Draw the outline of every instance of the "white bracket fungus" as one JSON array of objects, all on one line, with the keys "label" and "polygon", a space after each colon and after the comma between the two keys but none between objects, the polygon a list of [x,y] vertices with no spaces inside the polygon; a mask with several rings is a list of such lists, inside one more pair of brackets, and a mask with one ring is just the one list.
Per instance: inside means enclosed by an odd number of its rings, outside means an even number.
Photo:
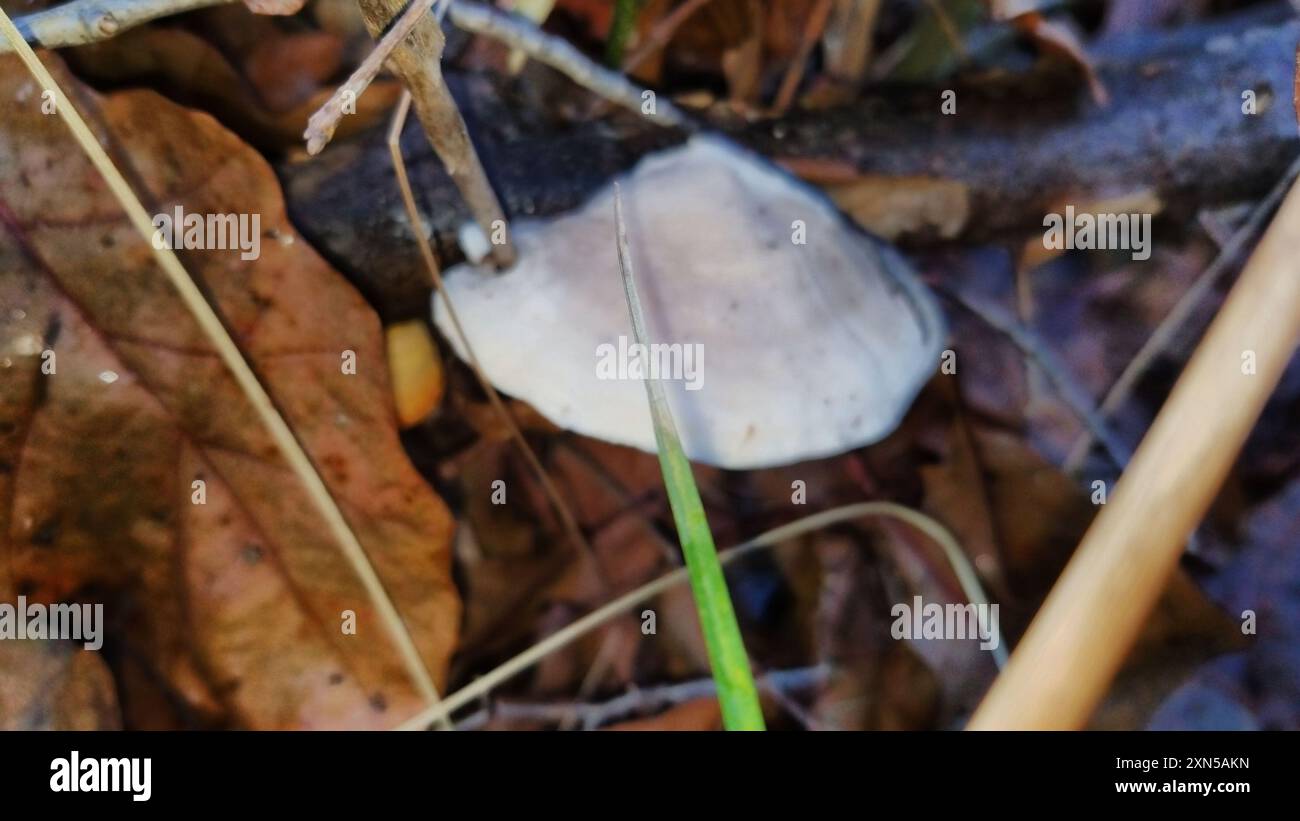
[{"label": "white bracket fungus", "polygon": [[[881,439],[893,430],[938,364],[945,334],[943,317],[933,297],[896,250],[852,226],[824,196],[769,163],[717,136],[695,136],[681,147],[648,156],[620,180],[635,267],[654,347],[644,361],[637,356],[616,253],[612,183],[580,208],[557,218],[516,220],[511,227],[520,262],[503,274],[464,263],[446,272],[446,287],[486,374],[498,388],[531,404],[553,423],[581,434],[654,452],[655,440],[642,375],[661,377],[689,458],[733,470],[769,467],[838,454]],[[435,300],[435,321],[463,358],[465,353],[440,300]]]}]

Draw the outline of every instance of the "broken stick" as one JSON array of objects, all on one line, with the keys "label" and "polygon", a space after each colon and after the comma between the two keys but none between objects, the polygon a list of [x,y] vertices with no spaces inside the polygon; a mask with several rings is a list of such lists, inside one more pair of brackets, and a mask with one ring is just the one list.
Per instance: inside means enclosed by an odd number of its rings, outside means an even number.
[{"label": "broken stick", "polygon": [[[491,257],[498,266],[507,267],[514,262],[516,252],[507,232],[499,231],[507,224],[504,212],[480,161],[458,107],[443,78],[441,62],[445,41],[439,22],[426,13],[413,27],[410,33],[393,50],[391,59],[411,94],[416,114],[430,142],[465,201],[472,216],[486,237],[502,236],[503,241],[492,244]],[[380,39],[392,21],[405,9],[403,0],[358,0],[367,29],[375,39]]]}]

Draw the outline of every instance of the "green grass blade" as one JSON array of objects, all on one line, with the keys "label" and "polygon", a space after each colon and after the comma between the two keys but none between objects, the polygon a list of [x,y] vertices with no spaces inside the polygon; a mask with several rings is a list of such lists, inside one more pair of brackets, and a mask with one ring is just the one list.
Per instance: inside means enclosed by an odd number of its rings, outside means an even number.
[{"label": "green grass blade", "polygon": [[636,27],[636,22],[640,4],[639,0],[616,0],[614,13],[606,43],[605,56],[606,64],[613,68],[618,69],[622,64],[627,44]]},{"label": "green grass blade", "polygon": [[[713,539],[691,469],[680,442],[662,384],[647,371],[645,381],[654,427],[659,459],[674,519],[685,557],[692,591],[706,643],[725,728],[729,730],[764,730],[764,722],[748,660]],[[623,215],[621,192],[615,187],[615,211],[618,255],[636,342],[648,347],[650,343],[636,286]]]}]

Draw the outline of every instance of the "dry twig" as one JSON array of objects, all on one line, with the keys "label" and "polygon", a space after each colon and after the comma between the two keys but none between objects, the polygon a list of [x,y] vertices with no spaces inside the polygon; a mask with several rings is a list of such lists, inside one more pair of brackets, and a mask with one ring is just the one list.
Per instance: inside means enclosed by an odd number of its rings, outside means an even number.
[{"label": "dry twig", "polygon": [[[565,40],[545,33],[527,19],[480,3],[455,0],[446,11],[450,21],[462,30],[495,39],[560,72],[593,93],[661,125],[692,128],[691,120],[667,100],[656,100],[653,106],[647,105],[646,91],[619,73],[610,70],[592,60]],[[239,0],[72,0],[57,7],[18,18],[15,22],[27,42],[47,48],[81,45],[106,40],[129,29],[160,18],[192,10],[234,2]],[[401,0],[382,0],[391,10],[390,19],[402,8]],[[0,41],[0,54],[11,49]]]},{"label": "dry twig", "polygon": [[[649,714],[677,704],[711,696],[716,693],[716,685],[711,677],[679,683],[631,689],[621,695],[603,702],[593,703],[580,701],[568,703],[527,703],[500,701],[470,715],[455,724],[457,730],[477,730],[495,718],[509,720],[581,725],[582,730],[593,730],[611,722],[630,716]],[[827,664],[808,667],[773,671],[756,678],[756,686],[774,696],[821,687],[830,679],[831,669]]]},{"label": "dry twig", "polygon": [[[1300,333],[1300,266],[1294,252],[1300,241],[1300,187],[1295,184],[1117,485],[1018,646],[1010,662],[968,725],[973,729],[1071,729],[1083,727],[1127,655],[1177,563],[1185,543],[1208,508],[1295,350]],[[1247,357],[1253,359],[1254,369],[1244,367]]]},{"label": "dry twig", "polygon": [[594,93],[620,106],[642,114],[649,120],[665,126],[691,127],[691,121],[669,101],[644,96],[650,93],[619,73],[608,69],[594,62],[566,40],[544,33],[530,21],[517,15],[503,12],[480,3],[457,0],[450,9],[450,20],[459,28],[496,39],[555,69]]},{"label": "dry twig", "polygon": [[[458,107],[443,78],[441,64],[445,40],[439,21],[423,15],[414,25],[411,31],[393,50],[391,60],[410,93],[415,111],[432,146],[465,200],[471,214],[485,236],[491,237],[506,224],[504,212],[482,166]],[[403,0],[358,0],[365,24],[373,37],[380,38],[403,8]],[[500,268],[513,265],[516,253],[507,231],[502,241],[491,246],[492,259]]]},{"label": "dry twig", "polygon": [[[1102,422],[1123,406],[1138,383],[1157,359],[1167,350],[1199,305],[1240,254],[1250,239],[1257,234],[1300,172],[1300,159],[1297,159],[1270,192],[1260,201],[1244,224],[1230,237],[1211,264],[1202,272],[1142,345],[1104,397],[1099,409],[1099,416]],[[1078,471],[1096,439],[1094,432],[1090,426],[1075,442],[1065,462],[1065,470],[1071,474]]]},{"label": "dry twig", "polygon": [[631,73],[667,44],[680,26],[702,8],[714,0],[688,0],[675,8],[656,23],[633,52],[623,60],[621,67],[625,73]]},{"label": "dry twig", "polygon": [[818,0],[812,11],[795,54],[784,76],[772,109],[772,116],[781,117],[789,110],[802,79],[810,56],[814,47],[823,34],[832,9],[832,0]]},{"label": "dry twig", "polygon": [[153,243],[154,226],[146,210],[68,98],[25,41],[8,16],[0,8],[0,30],[41,87],[53,93],[58,114],[65,120],[80,146],[126,212],[126,216],[152,250],[154,257],[260,418],[292,472],[299,478],[337,544],[370,596],[420,695],[431,704],[438,704],[438,691],[415,643],[364,550],[313,463],[214,310],[171,248]]},{"label": "dry twig", "polygon": [[435,19],[441,20],[449,0],[414,0],[411,4],[344,84],[311,116],[303,136],[306,141],[308,154],[317,155],[331,139],[349,103],[355,104],[356,100],[372,82],[397,44],[408,35],[422,16],[437,2],[442,3],[435,13]]},{"label": "dry twig", "polygon": [[[55,48],[87,44],[109,39],[127,30],[156,19],[238,0],[75,0],[70,2],[17,18],[13,22],[28,44],[46,48]],[[0,54],[14,50],[14,45],[0,39]]]},{"label": "dry twig", "polygon": [[826,72],[838,81],[858,87],[866,78],[873,52],[876,21],[882,4],[881,0],[835,0],[833,10],[823,38]]},{"label": "dry twig", "polygon": [[1127,465],[1131,454],[1120,438],[1108,428],[1104,416],[1096,410],[1088,393],[1074,378],[1071,371],[1050,349],[1038,335],[1005,312],[986,304],[976,303],[948,288],[939,288],[940,292],[995,330],[1004,335],[1033,363],[1093,438],[1100,442],[1117,468],[1122,469]]},{"label": "dry twig", "polygon": [[[683,566],[625,594],[550,635],[399,726],[402,730],[424,730],[433,722],[482,697],[499,685],[548,656],[631,609],[687,581],[688,570]],[[881,516],[900,520],[931,538],[944,552],[970,601],[977,604],[988,601],[973,568],[953,536],[943,525],[922,513],[892,502],[874,501],[854,504],[817,513],[773,529],[727,550],[719,551],[719,561],[726,566],[758,550],[781,544],[798,536],[838,523],[864,517]],[[1000,666],[1005,653],[1005,642],[999,637],[998,650],[994,652]]]},{"label": "dry twig", "polygon": [[589,562],[603,588],[607,583],[594,554],[572,512],[524,436],[513,416],[482,369],[451,301],[446,292],[440,269],[429,242],[421,228],[422,223],[401,152],[400,135],[412,102],[410,92],[404,92],[394,112],[387,136],[388,145],[404,206],[423,261],[434,288],[443,300],[454,328],[463,345],[468,363],[493,407],[541,484],[562,525],[581,556]]}]

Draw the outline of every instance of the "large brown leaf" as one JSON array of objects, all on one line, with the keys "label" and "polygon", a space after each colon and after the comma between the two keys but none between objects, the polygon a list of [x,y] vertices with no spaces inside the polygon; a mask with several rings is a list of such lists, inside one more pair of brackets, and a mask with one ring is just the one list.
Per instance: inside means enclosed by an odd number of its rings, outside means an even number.
[{"label": "large brown leaf", "polygon": [[112,678],[98,654],[83,651],[79,643],[63,641],[6,641],[0,644],[0,671],[13,671],[17,675],[0,672],[0,730],[102,730],[120,728],[120,719]]},{"label": "large brown leaf", "polygon": [[[60,119],[41,112],[41,92],[14,57],[0,61],[0,247],[0,599],[103,601],[109,661],[144,666],[171,698],[202,723],[254,727],[390,726],[418,709],[418,697],[373,604],[251,408]],[[58,75],[152,212],[261,214],[261,255],[249,262],[232,250],[182,251],[182,261],[205,289],[311,456],[370,557],[439,683],[457,633],[460,603],[449,574],[451,521],[445,507],[410,466],[397,438],[378,319],[355,291],[292,230],[272,171],[259,156],[213,120],[143,90],[98,98],[59,69]],[[357,614],[356,636],[341,631],[344,610]],[[342,373],[343,351],[356,352],[356,374]],[[42,350],[56,354],[54,374],[42,374]],[[194,481],[206,482],[206,504],[193,504]],[[121,694],[127,715],[140,714],[129,688]],[[23,670],[1,669],[0,676],[23,676]]]}]

